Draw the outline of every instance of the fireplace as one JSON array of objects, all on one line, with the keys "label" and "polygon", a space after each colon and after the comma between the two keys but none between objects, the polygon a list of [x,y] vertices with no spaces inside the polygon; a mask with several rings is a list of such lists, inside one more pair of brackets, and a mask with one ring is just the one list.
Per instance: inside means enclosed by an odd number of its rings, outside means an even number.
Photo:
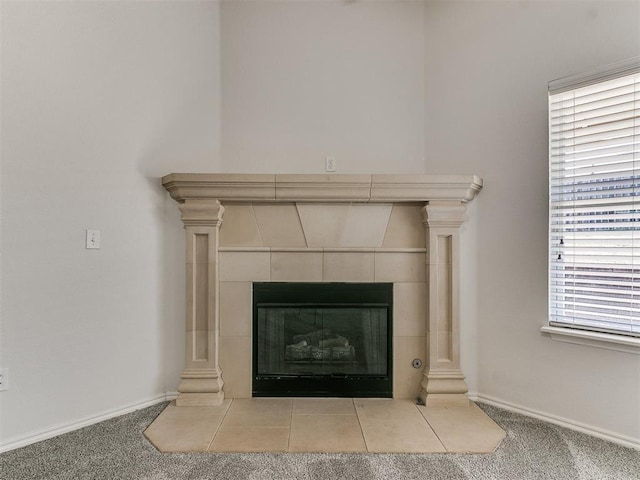
[{"label": "fireplace", "polygon": [[[473,200],[482,187],[482,180],[474,175],[363,175],[169,174],[162,183],[178,203],[186,233],[185,365],[178,390],[177,406],[218,405],[225,398],[246,398],[259,395],[283,395],[306,383],[308,395],[340,395],[364,378],[374,381],[351,394],[423,400],[428,405],[468,405],[467,388],[460,366],[459,307],[460,230],[465,220],[467,203]],[[252,293],[261,284],[369,284],[393,285],[385,302],[379,296],[355,302],[374,306],[340,305],[336,291],[324,295],[329,299],[279,297],[263,311],[266,340],[253,328]],[[366,334],[344,327],[352,317],[361,324],[374,316],[382,318],[375,330],[381,340],[386,335],[386,353],[379,343],[361,339]],[[267,360],[254,350],[254,342],[275,342],[275,359]],[[295,319],[308,323],[306,328],[290,326]],[[265,384],[282,385],[275,391],[265,390]],[[266,328],[289,333],[267,335]],[[318,319],[319,325],[307,326]],[[386,355],[386,366],[380,366]]]},{"label": "fireplace", "polygon": [[253,396],[373,397],[390,398],[392,394],[392,319],[393,287],[390,283],[278,283],[253,283]]}]

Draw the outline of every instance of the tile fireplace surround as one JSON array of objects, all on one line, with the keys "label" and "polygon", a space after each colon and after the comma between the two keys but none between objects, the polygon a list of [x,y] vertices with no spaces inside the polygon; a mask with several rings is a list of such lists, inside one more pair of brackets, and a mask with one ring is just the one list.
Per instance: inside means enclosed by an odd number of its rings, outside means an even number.
[{"label": "tile fireplace surround", "polygon": [[[186,361],[178,391],[177,406],[220,406],[225,398],[250,398],[252,393],[252,282],[392,282],[394,295],[393,326],[393,397],[397,399],[421,399],[428,406],[468,406],[467,387],[460,366],[458,319],[459,289],[459,230],[465,219],[466,205],[482,189],[482,179],[473,175],[341,175],[197,174],[174,173],[163,177],[162,183],[179,205],[186,233]],[[412,367],[412,359],[422,359],[422,369]]]}]

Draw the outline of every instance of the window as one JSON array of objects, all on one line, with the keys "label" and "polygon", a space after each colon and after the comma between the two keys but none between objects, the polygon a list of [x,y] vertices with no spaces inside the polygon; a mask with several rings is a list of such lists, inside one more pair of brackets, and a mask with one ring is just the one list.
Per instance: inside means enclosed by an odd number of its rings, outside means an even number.
[{"label": "window", "polygon": [[599,331],[640,337],[640,62],[636,60],[620,64],[604,73],[558,80],[549,84],[549,196],[549,317],[551,326]]}]

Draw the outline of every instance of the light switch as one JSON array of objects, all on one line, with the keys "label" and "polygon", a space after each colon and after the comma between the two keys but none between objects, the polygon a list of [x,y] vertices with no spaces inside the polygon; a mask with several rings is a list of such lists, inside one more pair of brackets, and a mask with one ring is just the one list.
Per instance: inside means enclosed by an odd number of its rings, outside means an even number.
[{"label": "light switch", "polygon": [[86,249],[100,249],[100,230],[86,230]]}]

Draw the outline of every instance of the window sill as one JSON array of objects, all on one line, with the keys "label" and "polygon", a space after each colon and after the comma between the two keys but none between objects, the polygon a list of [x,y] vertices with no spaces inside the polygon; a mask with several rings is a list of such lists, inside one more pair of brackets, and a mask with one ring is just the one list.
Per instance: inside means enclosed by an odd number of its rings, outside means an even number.
[{"label": "window sill", "polygon": [[640,338],[628,337],[619,335],[566,328],[546,326],[542,326],[540,330],[544,333],[549,335],[553,340],[569,343],[594,347],[640,355]]}]

